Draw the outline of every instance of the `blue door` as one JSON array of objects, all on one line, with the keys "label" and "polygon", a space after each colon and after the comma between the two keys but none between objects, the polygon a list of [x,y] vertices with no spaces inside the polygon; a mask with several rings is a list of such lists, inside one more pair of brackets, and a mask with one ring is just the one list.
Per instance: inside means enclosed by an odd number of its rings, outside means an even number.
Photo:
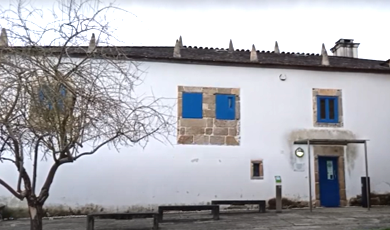
[{"label": "blue door", "polygon": [[321,206],[328,207],[339,207],[340,203],[339,183],[338,180],[338,157],[324,157],[318,156],[319,172],[319,178],[320,196],[320,200]]}]

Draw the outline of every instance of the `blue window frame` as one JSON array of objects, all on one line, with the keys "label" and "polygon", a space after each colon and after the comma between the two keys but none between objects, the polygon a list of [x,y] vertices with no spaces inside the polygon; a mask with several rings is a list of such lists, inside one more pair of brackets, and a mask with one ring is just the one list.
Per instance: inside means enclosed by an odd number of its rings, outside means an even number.
[{"label": "blue window frame", "polygon": [[217,94],[216,97],[216,119],[227,120],[235,120],[235,102],[236,98],[235,95],[227,94]]},{"label": "blue window frame", "polygon": [[182,118],[189,118],[198,119],[203,118],[203,97],[202,93],[193,93],[183,92],[182,97]]},{"label": "blue window frame", "polygon": [[[56,96],[54,92],[52,92],[53,89],[49,88],[51,87],[47,85],[43,85],[39,90],[38,97],[39,97],[39,101],[50,110],[53,109],[53,105],[52,102],[54,102]],[[61,84],[59,88],[59,95],[62,97],[57,98],[58,107],[61,111],[63,109],[64,105],[64,99],[66,95],[66,90],[65,86]]]},{"label": "blue window frame", "polygon": [[338,97],[336,96],[317,96],[317,122],[324,123],[337,123],[339,122],[338,115]]}]

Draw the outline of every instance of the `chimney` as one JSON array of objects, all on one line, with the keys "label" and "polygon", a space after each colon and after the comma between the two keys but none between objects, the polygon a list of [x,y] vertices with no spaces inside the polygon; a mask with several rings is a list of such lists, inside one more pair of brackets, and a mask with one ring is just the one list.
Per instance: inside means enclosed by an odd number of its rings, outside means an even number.
[{"label": "chimney", "polygon": [[355,43],[354,44],[353,39],[339,39],[335,44],[335,45],[331,50],[334,56],[350,57],[354,58],[358,58],[358,48],[360,44],[361,43]]}]

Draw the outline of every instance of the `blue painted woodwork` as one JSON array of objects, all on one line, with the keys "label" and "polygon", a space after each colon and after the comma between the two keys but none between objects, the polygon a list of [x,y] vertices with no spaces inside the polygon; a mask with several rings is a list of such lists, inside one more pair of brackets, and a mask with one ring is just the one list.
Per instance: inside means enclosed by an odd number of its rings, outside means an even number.
[{"label": "blue painted woodwork", "polygon": [[321,206],[328,207],[340,207],[340,196],[338,172],[338,157],[324,157],[318,156],[319,176],[320,199]]},{"label": "blue painted woodwork", "polygon": [[337,123],[339,122],[338,117],[338,112],[339,114],[338,107],[338,97],[336,96],[317,96],[317,122],[324,123]]},{"label": "blue painted woodwork", "polygon": [[216,119],[227,120],[235,120],[235,95],[225,94],[217,94],[216,97]]},{"label": "blue painted woodwork", "polygon": [[[38,95],[39,101],[45,105],[49,110],[53,109],[52,100],[49,99],[52,95],[51,89],[47,85],[43,85],[40,89]],[[59,91],[60,96],[65,97],[66,95],[66,90],[65,86],[61,85],[60,84]],[[64,104],[63,98],[58,98],[58,107],[63,110]]]},{"label": "blue painted woodwork", "polygon": [[193,93],[183,92],[182,97],[182,117],[185,118],[189,118],[198,119],[203,117],[203,112],[202,108],[203,101],[203,97],[202,93]]}]

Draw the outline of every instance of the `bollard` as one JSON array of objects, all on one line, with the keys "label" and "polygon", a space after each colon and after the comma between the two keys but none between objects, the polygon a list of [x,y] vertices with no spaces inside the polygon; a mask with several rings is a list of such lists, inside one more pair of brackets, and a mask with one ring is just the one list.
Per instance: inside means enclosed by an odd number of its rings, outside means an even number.
[{"label": "bollard", "polygon": [[276,211],[277,213],[281,213],[282,211],[282,186],[280,185],[276,185]]},{"label": "bollard", "polygon": [[276,188],[276,213],[281,213],[282,211],[282,192],[281,177],[279,176],[275,176]]}]

